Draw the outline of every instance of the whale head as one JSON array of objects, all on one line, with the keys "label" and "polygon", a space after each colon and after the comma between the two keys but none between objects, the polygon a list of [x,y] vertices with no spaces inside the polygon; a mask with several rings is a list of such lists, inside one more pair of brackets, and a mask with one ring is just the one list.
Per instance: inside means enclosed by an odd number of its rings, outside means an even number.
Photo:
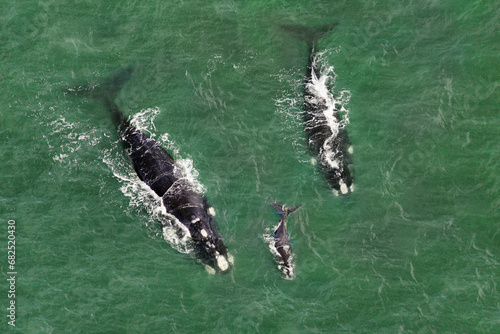
[{"label": "whale head", "polygon": [[229,254],[227,248],[217,230],[215,222],[213,218],[213,208],[190,208],[194,209],[191,213],[190,220],[188,229],[189,229],[196,256],[200,261],[210,268],[209,271],[214,271],[217,273],[225,273],[229,271],[232,265],[232,258]]},{"label": "whale head", "polygon": [[233,265],[233,258],[229,253],[223,241],[214,229],[204,228],[197,229],[195,235],[192,236],[196,257],[207,266],[217,273],[227,273]]}]

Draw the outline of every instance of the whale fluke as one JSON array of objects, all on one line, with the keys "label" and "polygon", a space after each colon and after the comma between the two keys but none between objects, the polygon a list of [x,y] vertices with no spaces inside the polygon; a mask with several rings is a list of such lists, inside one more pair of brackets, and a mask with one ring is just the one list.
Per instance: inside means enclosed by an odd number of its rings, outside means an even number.
[{"label": "whale fluke", "polygon": [[300,206],[298,206],[286,207],[285,205],[281,205],[275,202],[273,203],[271,203],[271,204],[280,215],[284,218],[285,218],[292,213],[297,210]]},{"label": "whale fluke", "polygon": [[314,26],[307,26],[291,24],[280,24],[279,26],[280,28],[296,38],[305,42],[309,45],[310,48],[313,48],[322,37],[338,26],[337,22],[333,23]]}]

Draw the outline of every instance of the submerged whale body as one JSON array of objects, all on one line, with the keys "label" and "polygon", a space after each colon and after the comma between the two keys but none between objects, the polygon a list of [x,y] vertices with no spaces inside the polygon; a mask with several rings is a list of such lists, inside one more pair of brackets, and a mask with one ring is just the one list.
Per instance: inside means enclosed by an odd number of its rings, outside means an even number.
[{"label": "submerged whale body", "polygon": [[279,270],[285,275],[285,279],[292,279],[295,277],[294,270],[293,254],[289,234],[286,227],[287,221],[287,217],[297,209],[297,206],[291,207],[287,207],[273,202],[272,205],[280,215],[280,220],[274,232],[273,239],[270,244],[270,249],[275,258]]},{"label": "submerged whale body", "polygon": [[116,71],[102,86],[102,90],[99,96],[104,102],[111,113],[126,151],[132,162],[138,177],[160,197],[167,213],[172,216],[186,228],[189,233],[192,244],[197,257],[204,263],[217,272],[227,272],[230,268],[232,260],[223,241],[216,228],[214,218],[214,210],[209,206],[205,196],[197,191],[177,166],[173,157],[153,139],[133,126],[125,117],[114,101],[115,96],[131,75],[134,68],[129,68]]},{"label": "submerged whale body", "polygon": [[339,112],[341,107],[335,100],[328,84],[329,74],[322,72],[318,62],[318,56],[315,50],[317,42],[323,35],[334,28],[337,24],[330,24],[312,28],[308,27],[292,25],[281,25],[282,28],[292,35],[308,43],[309,51],[309,56],[304,86],[304,110],[303,114],[304,128],[307,136],[309,149],[312,154],[317,157],[319,168],[336,194],[347,195],[353,191],[353,178],[349,166],[352,162],[352,149],[345,126],[341,119]]}]

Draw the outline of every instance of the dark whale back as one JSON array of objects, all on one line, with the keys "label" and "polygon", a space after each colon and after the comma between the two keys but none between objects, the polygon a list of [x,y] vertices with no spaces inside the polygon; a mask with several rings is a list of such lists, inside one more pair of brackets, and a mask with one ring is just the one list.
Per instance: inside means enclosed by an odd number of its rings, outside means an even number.
[{"label": "dark whale back", "polygon": [[177,179],[175,176],[175,162],[172,156],[154,140],[149,136],[141,132],[129,124],[123,130],[121,135],[124,145],[133,164],[135,170],[140,179],[148,185],[158,196],[162,197]]}]

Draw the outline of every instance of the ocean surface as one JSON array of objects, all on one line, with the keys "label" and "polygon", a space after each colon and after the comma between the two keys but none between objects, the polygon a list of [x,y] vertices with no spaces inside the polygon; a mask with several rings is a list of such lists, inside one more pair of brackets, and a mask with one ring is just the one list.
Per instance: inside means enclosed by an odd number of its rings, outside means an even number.
[{"label": "ocean surface", "polygon": [[[0,332],[30,333],[500,333],[500,1],[417,0],[375,1],[278,0],[54,1],[3,1],[0,5],[0,143],[1,156],[0,193],[1,245]],[[68,92],[68,88],[98,85],[117,69],[133,65],[137,70],[115,100],[125,114],[172,153],[215,209],[218,228],[236,262],[228,275],[212,275],[203,268],[182,243],[164,238],[155,218],[156,199],[136,177],[105,107],[97,99]],[[330,69],[331,92],[348,112],[347,130],[353,146],[354,193],[347,197],[335,197],[319,170],[311,164],[302,122],[303,87],[308,57],[308,44],[279,27],[283,25],[315,26],[339,23],[318,41],[322,65]],[[277,267],[264,236],[280,219],[270,202],[302,206],[287,219],[295,259],[295,279],[287,281]],[[7,245],[15,236],[15,266],[9,267]],[[11,301],[15,302],[15,323],[9,318]],[[15,270],[15,285],[8,281]]]}]

